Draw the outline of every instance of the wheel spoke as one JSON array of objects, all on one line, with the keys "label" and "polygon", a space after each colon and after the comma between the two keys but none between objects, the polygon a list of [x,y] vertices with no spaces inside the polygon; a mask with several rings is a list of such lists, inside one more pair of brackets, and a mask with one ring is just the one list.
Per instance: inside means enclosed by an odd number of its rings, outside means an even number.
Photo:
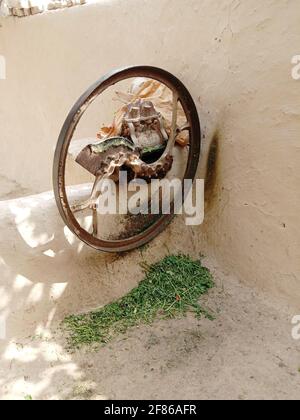
[{"label": "wheel spoke", "polygon": [[178,113],[178,102],[179,98],[177,92],[173,92],[173,97],[172,116],[171,131],[167,146],[164,155],[171,154],[175,144],[176,134],[177,117]]}]

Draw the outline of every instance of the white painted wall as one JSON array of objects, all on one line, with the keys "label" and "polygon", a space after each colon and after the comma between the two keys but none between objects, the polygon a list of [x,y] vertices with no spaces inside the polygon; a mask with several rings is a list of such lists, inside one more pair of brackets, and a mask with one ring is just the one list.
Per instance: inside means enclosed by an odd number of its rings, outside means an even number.
[{"label": "white painted wall", "polygon": [[93,82],[111,68],[134,64],[148,64],[163,67],[180,77],[190,90],[197,104],[205,137],[204,150],[209,147],[212,137],[218,131],[219,152],[207,194],[206,222],[198,231],[203,239],[202,250],[209,255],[215,255],[223,265],[249,283],[257,284],[277,294],[284,293],[290,300],[300,301],[300,194],[300,151],[299,142],[300,120],[300,82],[291,78],[292,56],[300,54],[300,2],[296,0],[171,0],[111,0],[85,6],[19,19],[9,18],[1,21],[0,36],[0,54],[7,58],[7,79],[0,82],[0,172],[28,187],[41,191],[51,188],[52,155],[61,126],[70,108],[82,92]]}]

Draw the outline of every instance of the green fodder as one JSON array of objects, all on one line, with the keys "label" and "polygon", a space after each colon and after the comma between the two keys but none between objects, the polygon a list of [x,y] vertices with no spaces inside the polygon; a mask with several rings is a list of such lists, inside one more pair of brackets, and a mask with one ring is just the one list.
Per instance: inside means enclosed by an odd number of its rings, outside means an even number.
[{"label": "green fodder", "polygon": [[194,312],[198,318],[202,313],[209,317],[208,313],[202,309],[198,301],[201,295],[207,292],[209,288],[213,287],[213,279],[208,269],[202,266],[200,261],[192,260],[189,256],[179,255],[171,255],[150,266],[143,264],[146,273],[144,278],[136,288],[120,299],[88,314],[67,317],[64,322],[69,338],[69,344],[73,347],[79,347],[84,344],[99,343],[105,343],[118,334],[123,333],[129,328],[142,323],[147,324],[151,323],[157,318],[173,318],[179,316],[183,316],[188,312]]}]

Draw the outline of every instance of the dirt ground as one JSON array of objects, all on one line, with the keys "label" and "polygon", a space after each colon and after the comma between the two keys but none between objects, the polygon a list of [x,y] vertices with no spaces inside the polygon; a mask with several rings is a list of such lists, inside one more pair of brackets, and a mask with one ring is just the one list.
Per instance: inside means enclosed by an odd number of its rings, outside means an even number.
[{"label": "dirt ground", "polygon": [[158,322],[151,326],[143,326],[132,330],[125,335],[117,338],[109,344],[96,350],[86,348],[71,354],[64,350],[64,342],[58,334],[48,338],[33,337],[10,344],[8,351],[11,356],[2,358],[3,369],[1,376],[1,398],[24,398],[29,395],[34,399],[217,399],[298,399],[300,395],[300,343],[293,340],[291,336],[291,313],[278,302],[272,303],[265,297],[240,284],[237,280],[213,270],[218,285],[202,300],[205,307],[212,309],[217,315],[214,321],[203,319],[199,321],[190,316],[184,319]]},{"label": "dirt ground", "polygon": [[[58,325],[70,302],[68,295],[63,302],[64,308],[53,320],[46,332],[34,334],[33,319],[45,317],[48,302],[43,294],[37,304],[23,310],[23,294],[11,301],[20,313],[14,332],[7,339],[0,341],[0,399],[7,399],[173,399],[298,399],[300,395],[300,341],[293,340],[291,333],[292,328],[291,319],[297,313],[296,309],[288,306],[286,302],[273,298],[261,291],[248,288],[242,280],[222,271],[215,261],[205,258],[203,262],[213,273],[216,285],[202,300],[203,306],[215,314],[215,321],[205,319],[197,320],[190,316],[180,320],[158,321],[151,325],[132,329],[126,334],[118,337],[104,347],[83,349],[72,352],[66,350],[64,338],[60,332]],[[154,252],[165,241],[171,246],[168,231],[154,241],[144,253],[143,258],[150,261]],[[2,200],[10,199],[21,192],[16,185],[8,184],[6,180],[1,179]],[[136,252],[125,257],[125,262],[136,260],[140,254]],[[88,269],[82,266],[87,276],[92,276]],[[86,310],[87,304],[82,299],[82,310]],[[95,288],[95,283],[91,279],[91,287]],[[127,287],[135,285],[133,280]],[[4,260],[6,253],[0,253]],[[36,264],[36,260],[27,264]],[[113,294],[106,297],[111,300]],[[120,289],[120,293],[127,291]],[[5,239],[2,235],[1,242]]]}]

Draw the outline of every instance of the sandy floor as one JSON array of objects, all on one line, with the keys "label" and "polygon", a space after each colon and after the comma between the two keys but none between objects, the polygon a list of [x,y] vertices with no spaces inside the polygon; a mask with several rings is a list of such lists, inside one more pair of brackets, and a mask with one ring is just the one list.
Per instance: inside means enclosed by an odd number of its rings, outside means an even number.
[{"label": "sandy floor", "polygon": [[[6,297],[6,304],[12,312],[8,339],[0,341],[0,399],[22,399],[29,395],[34,399],[135,399],[146,398],[161,399],[165,398],[176,399],[261,399],[295,399],[300,397],[300,343],[291,338],[291,319],[297,313],[284,302],[272,299],[268,296],[247,287],[228,273],[223,273],[213,260],[203,260],[214,274],[216,285],[202,300],[204,306],[215,313],[216,320],[196,320],[190,316],[182,320],[158,321],[153,325],[136,328],[117,338],[106,346],[95,349],[83,349],[70,354],[65,348],[64,341],[57,327],[64,314],[83,311],[94,306],[96,302],[104,303],[123,294],[136,284],[136,278],[142,277],[136,265],[139,260],[153,261],[164,248],[175,249],[179,233],[172,232],[172,226],[143,252],[137,251],[122,257],[95,256],[93,251],[87,250],[74,265],[72,272],[78,272],[78,286],[68,285],[69,289],[55,298],[44,293],[38,294],[39,281],[47,285],[45,277],[57,276],[50,284],[62,284],[52,265],[45,265],[45,256],[30,249],[20,262],[16,254],[16,267],[13,271],[8,248],[2,247],[0,255],[6,270],[1,275],[0,287]],[[18,187],[0,179],[2,199],[11,199],[20,192]],[[22,280],[26,286],[25,278],[33,284],[22,294],[20,283],[11,284],[17,272],[22,273]],[[57,259],[55,263],[61,275],[66,260]],[[193,239],[190,251],[196,257],[198,245]],[[83,288],[86,280],[90,279],[89,287]],[[39,260],[46,271],[37,267]],[[49,314],[54,308],[55,315],[49,318]],[[0,309],[5,310],[5,298]],[[70,273],[65,270],[66,282]],[[3,234],[3,225],[0,219],[0,226]],[[105,265],[108,270],[102,275]],[[3,246],[5,237],[0,239]],[[41,324],[48,328],[39,328]]]}]

